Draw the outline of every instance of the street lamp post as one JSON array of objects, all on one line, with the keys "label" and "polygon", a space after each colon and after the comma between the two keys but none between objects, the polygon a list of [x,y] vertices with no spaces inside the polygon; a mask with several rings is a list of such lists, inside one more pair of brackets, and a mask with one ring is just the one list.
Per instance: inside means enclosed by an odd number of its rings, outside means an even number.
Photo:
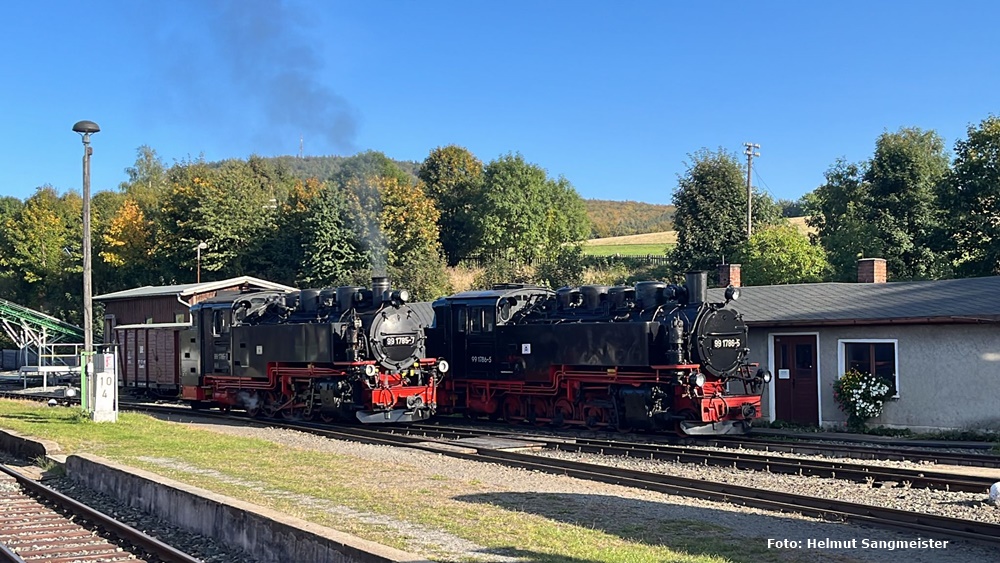
[{"label": "street lamp post", "polygon": [[202,249],[207,249],[208,245],[203,241],[198,244],[196,248],[197,252],[197,283],[200,283],[200,259]]},{"label": "street lamp post", "polygon": [[88,374],[91,370],[93,347],[92,266],[91,250],[90,207],[90,159],[92,152],[90,145],[90,135],[100,131],[99,125],[91,121],[84,120],[74,124],[73,131],[81,134],[84,147],[83,165],[83,291],[84,309],[83,313],[84,335],[84,349]]}]

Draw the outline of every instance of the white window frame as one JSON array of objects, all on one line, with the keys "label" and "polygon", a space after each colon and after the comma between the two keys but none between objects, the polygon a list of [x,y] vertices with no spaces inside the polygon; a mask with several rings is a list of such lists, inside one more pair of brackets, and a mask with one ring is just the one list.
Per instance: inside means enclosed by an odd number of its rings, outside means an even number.
[{"label": "white window frame", "polygon": [[846,370],[846,344],[871,344],[890,343],[894,344],[894,373],[896,394],[890,398],[895,399],[899,399],[901,394],[899,364],[900,350],[898,339],[857,338],[848,338],[844,339],[838,339],[838,370],[837,379],[841,378]]}]

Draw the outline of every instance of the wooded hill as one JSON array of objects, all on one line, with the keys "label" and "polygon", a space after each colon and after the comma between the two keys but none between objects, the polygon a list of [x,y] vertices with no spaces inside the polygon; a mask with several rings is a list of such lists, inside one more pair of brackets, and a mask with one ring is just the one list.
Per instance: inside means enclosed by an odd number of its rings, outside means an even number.
[{"label": "wooded hill", "polygon": [[673,229],[673,217],[675,209],[673,205],[652,204],[632,201],[619,201],[587,199],[585,203],[588,216],[592,223],[591,238],[599,238],[621,236],[668,231]]},{"label": "wooded hill", "polygon": [[[587,214],[592,223],[591,238],[601,238],[659,232],[671,230],[674,206],[630,201],[593,200],[585,200]],[[368,159],[353,157],[331,156],[314,156],[299,158],[291,156],[283,156],[265,159],[279,163],[291,171],[294,176],[302,179],[315,178],[321,181],[335,181],[342,177],[356,174],[359,163],[363,168]],[[390,160],[415,180],[420,163],[411,161]]]}]

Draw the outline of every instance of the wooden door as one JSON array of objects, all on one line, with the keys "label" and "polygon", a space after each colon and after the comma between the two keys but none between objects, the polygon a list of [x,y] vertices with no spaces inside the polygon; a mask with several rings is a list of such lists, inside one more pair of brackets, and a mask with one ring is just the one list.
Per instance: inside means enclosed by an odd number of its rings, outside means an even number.
[{"label": "wooden door", "polygon": [[775,364],[777,372],[774,379],[775,391],[775,419],[802,424],[817,425],[819,421],[818,400],[817,341],[816,335],[778,336],[774,337],[775,347]]}]

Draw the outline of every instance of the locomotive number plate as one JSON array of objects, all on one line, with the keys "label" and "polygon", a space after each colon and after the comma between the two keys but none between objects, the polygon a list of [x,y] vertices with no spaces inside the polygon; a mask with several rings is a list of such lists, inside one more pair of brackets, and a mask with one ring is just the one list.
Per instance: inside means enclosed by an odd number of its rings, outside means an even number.
[{"label": "locomotive number plate", "polygon": [[383,345],[388,346],[409,346],[414,344],[416,340],[415,336],[409,335],[404,335],[400,336],[391,336],[383,338]]},{"label": "locomotive number plate", "polygon": [[736,348],[741,346],[742,344],[740,339],[734,338],[723,339],[714,339],[713,346],[715,348]]}]

